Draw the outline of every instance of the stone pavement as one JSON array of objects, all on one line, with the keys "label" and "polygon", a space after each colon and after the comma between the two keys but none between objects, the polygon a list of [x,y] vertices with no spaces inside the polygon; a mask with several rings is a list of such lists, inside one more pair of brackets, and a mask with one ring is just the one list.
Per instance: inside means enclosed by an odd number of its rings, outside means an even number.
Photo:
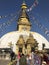
[{"label": "stone pavement", "polygon": [[0,65],[8,65],[10,61],[11,60],[8,60],[0,59]]}]

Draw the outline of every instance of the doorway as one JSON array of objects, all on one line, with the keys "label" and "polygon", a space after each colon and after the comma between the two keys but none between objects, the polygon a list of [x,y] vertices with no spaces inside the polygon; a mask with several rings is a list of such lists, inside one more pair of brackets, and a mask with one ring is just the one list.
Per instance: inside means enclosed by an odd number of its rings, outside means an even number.
[{"label": "doorway", "polygon": [[19,52],[22,53],[22,48],[19,48]]}]

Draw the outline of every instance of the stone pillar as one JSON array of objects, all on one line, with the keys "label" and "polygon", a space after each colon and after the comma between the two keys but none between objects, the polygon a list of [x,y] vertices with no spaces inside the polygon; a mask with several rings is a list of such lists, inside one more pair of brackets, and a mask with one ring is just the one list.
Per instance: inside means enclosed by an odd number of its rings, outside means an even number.
[{"label": "stone pillar", "polygon": [[18,44],[17,46],[16,44],[16,52],[14,53],[18,54],[19,48]]},{"label": "stone pillar", "polygon": [[31,47],[29,43],[27,46],[27,53],[28,55],[31,51]]},{"label": "stone pillar", "polygon": [[25,45],[23,45],[22,52],[24,55],[25,53]]}]

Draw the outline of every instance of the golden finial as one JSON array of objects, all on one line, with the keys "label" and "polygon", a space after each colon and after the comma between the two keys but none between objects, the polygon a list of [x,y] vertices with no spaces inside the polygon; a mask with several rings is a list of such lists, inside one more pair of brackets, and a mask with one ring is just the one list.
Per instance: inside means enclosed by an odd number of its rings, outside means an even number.
[{"label": "golden finial", "polygon": [[26,9],[27,7],[25,1],[26,0],[23,0],[22,6],[21,7],[22,9]]}]

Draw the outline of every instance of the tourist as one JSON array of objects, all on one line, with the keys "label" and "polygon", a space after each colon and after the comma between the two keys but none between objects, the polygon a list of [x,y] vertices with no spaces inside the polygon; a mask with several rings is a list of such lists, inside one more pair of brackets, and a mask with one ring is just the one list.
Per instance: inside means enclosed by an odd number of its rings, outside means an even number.
[{"label": "tourist", "polygon": [[42,65],[47,65],[45,61],[44,62],[43,60]]},{"label": "tourist", "polygon": [[41,58],[39,54],[38,50],[35,50],[34,59],[34,65],[41,65]]},{"label": "tourist", "polygon": [[19,60],[21,55],[19,51],[17,56]]},{"label": "tourist", "polygon": [[27,58],[27,65],[31,65],[31,59],[30,55],[27,55],[26,60]]},{"label": "tourist", "polygon": [[34,65],[34,52],[31,53],[32,65]]},{"label": "tourist", "polygon": [[23,55],[25,54],[22,54],[19,61],[19,65],[27,65],[27,61],[25,56]]},{"label": "tourist", "polygon": [[15,53],[13,51],[10,53],[11,61],[15,60]]}]

